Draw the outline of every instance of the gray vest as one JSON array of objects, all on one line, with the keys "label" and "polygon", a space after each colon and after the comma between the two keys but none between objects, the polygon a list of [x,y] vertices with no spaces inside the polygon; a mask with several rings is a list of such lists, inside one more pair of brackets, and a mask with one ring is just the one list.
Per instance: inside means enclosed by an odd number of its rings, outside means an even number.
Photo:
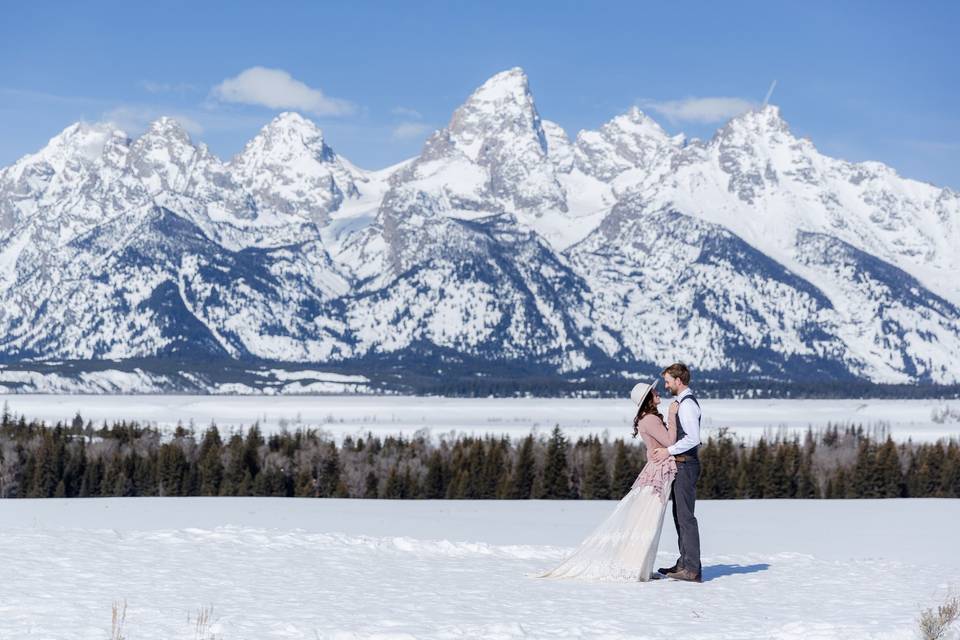
[{"label": "gray vest", "polygon": [[[677,413],[677,441],[680,441],[686,434],[681,422],[679,412]],[[698,450],[701,445],[696,445],[690,449],[677,455],[685,455],[698,459]],[[696,405],[700,407],[699,403],[692,393],[680,399],[680,403],[687,400],[693,400]]]}]

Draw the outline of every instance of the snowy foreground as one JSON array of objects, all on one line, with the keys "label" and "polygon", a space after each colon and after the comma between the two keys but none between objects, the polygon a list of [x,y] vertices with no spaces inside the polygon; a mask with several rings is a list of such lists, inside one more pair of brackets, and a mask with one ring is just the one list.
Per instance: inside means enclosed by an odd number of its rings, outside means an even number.
[{"label": "snowy foreground", "polygon": [[[214,422],[223,430],[250,426],[256,421],[265,432],[304,427],[324,429],[338,438],[348,434],[411,434],[422,429],[435,433],[449,432],[506,434],[514,437],[527,435],[531,430],[548,431],[557,423],[570,437],[607,434],[610,438],[628,437],[635,408],[628,399],[463,398],[337,395],[319,396],[108,395],[35,395],[7,394],[0,397],[13,412],[49,422],[68,421],[77,413],[99,424],[104,420],[131,419],[167,428],[192,422],[200,429]],[[866,429],[885,424],[895,439],[925,441],[960,436],[960,400],[755,400],[703,399],[704,426],[708,435],[725,426],[746,439],[776,431],[800,432],[824,427],[829,423],[862,424]]]},{"label": "snowy foreground", "polygon": [[[221,639],[412,638],[914,638],[919,610],[937,604],[960,580],[956,531],[960,529],[960,500],[814,501],[727,501],[699,503],[705,583],[666,582],[611,584],[536,580],[526,574],[554,565],[615,506],[613,502],[482,501],[403,501],[240,498],[113,498],[0,501],[0,567],[0,638],[103,639],[110,637],[112,602],[127,600],[124,636],[132,640],[210,637]],[[676,539],[671,522],[666,522],[659,559],[666,565],[675,559]],[[195,620],[199,609],[213,606],[212,624],[198,637]]]}]

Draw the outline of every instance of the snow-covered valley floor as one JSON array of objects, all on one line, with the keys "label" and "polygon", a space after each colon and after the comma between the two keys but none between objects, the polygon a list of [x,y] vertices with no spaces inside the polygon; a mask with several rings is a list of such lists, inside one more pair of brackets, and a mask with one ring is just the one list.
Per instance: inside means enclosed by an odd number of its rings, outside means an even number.
[{"label": "snow-covered valley floor", "polygon": [[[436,433],[504,434],[520,438],[535,430],[546,433],[557,424],[572,438],[595,434],[613,439],[630,436],[634,407],[628,399],[526,398],[461,398],[358,395],[264,396],[160,395],[82,395],[4,394],[0,398],[12,412],[51,423],[70,420],[77,414],[96,423],[125,419],[170,428],[181,422],[186,426],[192,422],[201,430],[214,421],[222,430],[248,427],[257,421],[264,432],[274,432],[283,428],[320,428],[339,438],[346,434],[411,435],[419,430]],[[809,427],[822,430],[829,423],[862,425],[866,430],[883,424],[896,440],[935,441],[941,438],[960,437],[960,400],[921,399],[917,400],[797,400],[781,399],[757,400],[703,399],[703,425],[708,436],[724,426],[745,439],[777,431],[801,433]]]},{"label": "snow-covered valley floor", "polygon": [[[213,607],[205,639],[338,638],[914,638],[919,610],[938,604],[952,587],[960,586],[960,500],[810,501],[704,501],[699,504],[705,583],[658,582],[611,584],[534,580],[526,574],[557,564],[588,531],[613,509],[614,501],[403,501],[237,498],[120,498],[0,501],[0,638],[97,639],[110,638],[112,602],[127,601],[124,635],[128,640],[195,638],[198,609]],[[676,559],[676,536],[668,517],[658,558],[666,565]]]}]

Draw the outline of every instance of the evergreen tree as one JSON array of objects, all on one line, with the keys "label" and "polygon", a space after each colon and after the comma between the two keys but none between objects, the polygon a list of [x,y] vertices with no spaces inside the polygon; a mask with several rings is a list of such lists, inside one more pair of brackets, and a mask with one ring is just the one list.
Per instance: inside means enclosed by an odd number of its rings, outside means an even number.
[{"label": "evergreen tree", "polygon": [[769,458],[769,448],[765,437],[761,436],[758,440],[750,454],[747,470],[747,474],[750,479],[745,498],[760,498],[771,497],[772,492],[771,481],[771,472],[772,464]]},{"label": "evergreen tree", "polygon": [[581,494],[584,499],[599,499],[606,500],[611,498],[611,490],[610,479],[601,443],[595,438],[590,447],[590,454],[589,465],[584,480],[584,488]]},{"label": "evergreen tree", "polygon": [[439,450],[434,450],[429,457],[427,464],[427,472],[424,484],[424,497],[428,499],[440,499],[445,497],[447,486],[447,470],[442,456]]},{"label": "evergreen tree", "polygon": [[735,497],[739,499],[747,498],[751,497],[754,483],[752,481],[750,474],[750,464],[748,455],[740,451],[738,457],[735,472],[736,474]]},{"label": "evergreen tree", "polygon": [[534,439],[532,433],[523,440],[513,466],[508,494],[511,499],[528,499],[532,497],[536,475],[536,462],[534,454]]},{"label": "evergreen tree", "polygon": [[228,496],[249,495],[252,484],[252,475],[249,470],[246,458],[246,448],[243,436],[235,433],[230,438],[226,447],[227,453],[227,464],[224,474],[224,478],[220,488],[220,495]]},{"label": "evergreen tree", "polygon": [[340,477],[341,472],[339,456],[335,444],[329,443],[326,448],[325,454],[321,461],[317,484],[317,495],[320,497],[331,497],[344,495],[345,489],[342,485]]},{"label": "evergreen tree", "polygon": [[189,472],[189,464],[181,444],[175,441],[161,445],[158,457],[158,493],[162,496],[181,496],[188,495],[187,477]]},{"label": "evergreen tree", "polygon": [[946,449],[944,456],[944,462],[941,474],[941,496],[953,498],[960,498],[960,446],[956,440],[951,440]]},{"label": "evergreen tree", "polygon": [[543,481],[540,497],[547,499],[568,499],[572,497],[572,491],[570,483],[567,456],[567,442],[559,427],[555,426],[548,442],[544,466]]},{"label": "evergreen tree", "polygon": [[464,478],[461,480],[464,484],[462,490],[464,498],[474,499],[485,497],[483,494],[485,482],[484,473],[486,458],[483,441],[480,438],[473,439],[468,448],[466,472]]},{"label": "evergreen tree", "polygon": [[155,458],[148,453],[147,454],[138,456],[134,459],[133,480],[133,484],[135,488],[135,495],[142,496],[155,496],[159,495]]},{"label": "evergreen tree", "polygon": [[60,457],[62,451],[56,442],[53,430],[45,430],[41,437],[41,443],[35,454],[36,461],[31,485],[27,495],[33,498],[44,498],[53,496],[61,476],[62,464]]},{"label": "evergreen tree", "polygon": [[484,461],[481,486],[480,497],[491,499],[500,497],[504,494],[508,476],[508,468],[506,462],[508,443],[505,439],[495,439],[491,438],[488,442],[488,449]]},{"label": "evergreen tree", "polygon": [[259,430],[259,426],[256,422],[248,432],[244,441],[243,460],[243,465],[246,472],[249,472],[251,478],[255,480],[261,468],[260,461],[260,449],[264,444],[264,440]]},{"label": "evergreen tree", "polygon": [[945,452],[938,443],[936,444],[923,444],[918,451],[918,458],[920,462],[916,479],[919,497],[943,497],[941,484],[945,459]]},{"label": "evergreen tree", "polygon": [[830,487],[830,495],[827,497],[841,499],[849,497],[849,494],[851,490],[850,485],[849,475],[845,469],[841,467],[835,473],[832,480],[832,487]]},{"label": "evergreen tree", "polygon": [[810,459],[804,456],[799,466],[797,484],[797,491],[794,497],[802,499],[811,499],[820,497],[819,487],[813,474]]},{"label": "evergreen tree", "polygon": [[379,483],[377,475],[373,471],[369,471],[365,479],[365,488],[363,498],[375,498],[379,497],[378,488]]},{"label": "evergreen tree", "polygon": [[735,497],[738,471],[737,466],[738,458],[734,441],[725,428],[721,428],[718,433],[716,439],[712,435],[700,450],[701,475],[698,485],[698,494],[704,498],[711,499],[723,499]]},{"label": "evergreen tree", "polygon": [[384,490],[383,497],[390,499],[402,499],[408,497],[408,486],[409,476],[405,476],[400,473],[397,466],[394,466],[390,469]]},{"label": "evergreen tree", "polygon": [[299,469],[296,475],[294,483],[294,497],[317,497],[317,481],[312,474],[310,467]]},{"label": "evergreen tree", "polygon": [[892,439],[888,436],[886,441],[878,450],[876,456],[876,468],[877,482],[876,493],[877,497],[892,498],[902,497],[904,493],[903,475],[898,450]]},{"label": "evergreen tree", "polygon": [[252,491],[254,496],[273,497],[293,496],[293,480],[288,478],[283,469],[276,464],[266,464],[253,480],[253,486]]},{"label": "evergreen tree", "polygon": [[137,495],[137,491],[134,482],[134,478],[137,460],[138,455],[134,449],[127,452],[121,450],[115,455],[112,467],[113,473],[111,486],[111,495],[118,497],[132,497]]},{"label": "evergreen tree", "polygon": [[86,465],[80,487],[79,494],[80,497],[96,497],[101,495],[101,485],[105,470],[105,466],[102,457],[98,457],[88,461]]},{"label": "evergreen tree", "polygon": [[615,451],[613,475],[613,485],[612,489],[614,498],[620,499],[628,493],[640,472],[640,467],[633,457],[622,439],[618,439],[615,443]]},{"label": "evergreen tree", "polygon": [[63,477],[66,497],[74,497],[78,495],[87,464],[85,442],[82,435],[74,446],[65,450],[66,458],[64,464]]},{"label": "evergreen tree", "polygon": [[876,450],[874,445],[867,440],[862,440],[858,447],[857,459],[853,469],[852,483],[848,490],[848,497],[855,498],[876,498],[881,497],[883,488],[881,479],[876,462]]},{"label": "evergreen tree", "polygon": [[200,495],[207,496],[215,496],[220,495],[220,489],[224,476],[224,468],[221,458],[221,452],[222,442],[216,426],[212,426],[206,431],[200,447],[198,465]]}]

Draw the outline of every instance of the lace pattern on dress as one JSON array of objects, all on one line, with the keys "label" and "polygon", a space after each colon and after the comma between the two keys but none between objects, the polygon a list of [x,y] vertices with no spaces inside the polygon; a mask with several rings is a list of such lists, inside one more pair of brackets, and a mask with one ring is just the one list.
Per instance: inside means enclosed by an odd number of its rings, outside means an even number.
[{"label": "lace pattern on dress", "polygon": [[666,503],[669,495],[668,489],[673,481],[677,471],[676,463],[672,457],[670,457],[659,463],[652,461],[648,461],[631,487],[631,489],[644,486],[649,486],[660,499],[662,503]]}]

